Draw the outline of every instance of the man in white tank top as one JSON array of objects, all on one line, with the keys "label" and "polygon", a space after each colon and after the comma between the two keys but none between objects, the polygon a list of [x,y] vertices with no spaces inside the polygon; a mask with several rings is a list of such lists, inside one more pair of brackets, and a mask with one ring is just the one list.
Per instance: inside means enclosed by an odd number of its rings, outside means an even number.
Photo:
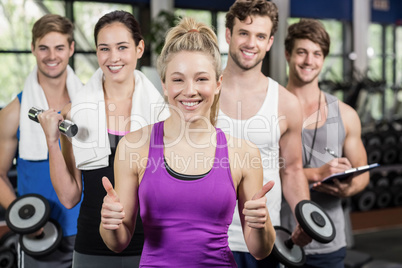
[{"label": "man in white tank top", "polygon": [[[278,21],[278,11],[274,3],[265,0],[237,1],[232,5],[226,17],[226,40],[229,45],[229,55],[227,65],[223,73],[223,79],[220,100],[220,108],[217,125],[221,129],[232,136],[248,140],[260,149],[264,173],[264,183],[270,180],[275,180],[275,186],[267,195],[267,205],[273,226],[280,225],[280,213],[282,193],[293,209],[299,201],[310,198],[307,181],[303,173],[302,163],[301,142],[302,119],[300,105],[296,97],[275,81],[265,76],[261,71],[262,61],[272,45]],[[236,261],[239,267],[277,267],[279,263],[270,256],[264,260],[257,261],[249,253],[244,241],[243,234],[237,209],[234,214],[233,221],[229,228],[229,245],[235,256]],[[303,246],[311,242],[311,238],[306,235],[298,225],[293,231],[292,239],[298,245]]]},{"label": "man in white tank top", "polygon": [[[290,26],[285,41],[285,53],[289,68],[289,77],[287,89],[299,99],[302,108],[303,122],[303,152],[304,172],[309,182],[315,190],[311,192],[311,199],[321,205],[334,222],[336,233],[335,239],[327,244],[321,244],[315,241],[308,245],[305,249],[307,255],[305,267],[322,267],[343,268],[346,253],[345,222],[342,209],[341,199],[355,194],[361,191],[369,184],[369,173],[365,173],[352,179],[341,181],[335,180],[333,185],[319,183],[322,179],[332,174],[344,171],[353,167],[363,166],[367,164],[366,152],[361,139],[361,125],[359,117],[354,109],[330,95],[321,91],[318,82],[318,77],[324,63],[324,59],[329,54],[330,38],[324,27],[318,20],[304,19]],[[285,206],[281,213],[282,224],[286,227],[294,225],[294,221],[290,212],[285,213]],[[328,153],[326,147],[335,152]]]}]

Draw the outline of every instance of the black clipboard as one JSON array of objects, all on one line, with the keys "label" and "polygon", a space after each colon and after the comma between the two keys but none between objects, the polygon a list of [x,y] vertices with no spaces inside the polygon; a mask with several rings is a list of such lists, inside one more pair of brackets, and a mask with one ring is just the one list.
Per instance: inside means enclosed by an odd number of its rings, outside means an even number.
[{"label": "black clipboard", "polygon": [[357,176],[370,170],[376,168],[380,166],[378,163],[373,163],[375,164],[372,164],[346,170],[343,172],[333,174],[325,178],[320,182],[323,183],[328,183],[332,184],[333,183],[333,179],[337,179],[341,181],[349,178],[352,176]]}]

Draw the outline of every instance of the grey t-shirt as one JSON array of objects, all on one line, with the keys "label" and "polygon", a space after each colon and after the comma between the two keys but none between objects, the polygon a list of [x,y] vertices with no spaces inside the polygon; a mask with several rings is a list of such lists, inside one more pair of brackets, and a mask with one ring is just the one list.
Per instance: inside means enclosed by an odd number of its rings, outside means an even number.
[{"label": "grey t-shirt", "polygon": [[[343,145],[345,137],[345,130],[339,110],[339,101],[335,96],[325,93],[328,112],[327,118],[325,124],[317,129],[313,150],[311,150],[313,141],[314,129],[303,129],[302,133],[303,153],[303,166],[309,162],[310,167],[319,167],[330,161],[334,157],[325,151],[325,147],[332,149],[338,156],[342,156],[343,150]],[[313,240],[308,246],[304,247],[306,254],[324,254],[336,251],[346,246],[345,227],[345,220],[341,203],[342,199],[334,196],[314,191],[310,191],[311,200],[320,205],[328,214],[334,223],[336,231],[336,235],[334,240],[326,245]],[[294,217],[287,202],[283,199],[281,210],[281,225],[293,232],[296,225]],[[311,160],[309,160],[311,155]]]}]

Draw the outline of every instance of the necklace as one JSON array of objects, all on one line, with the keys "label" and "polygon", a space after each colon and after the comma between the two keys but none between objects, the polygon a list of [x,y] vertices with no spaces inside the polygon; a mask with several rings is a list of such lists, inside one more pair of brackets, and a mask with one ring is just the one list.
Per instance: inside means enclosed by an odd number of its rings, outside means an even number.
[{"label": "necklace", "polygon": [[318,122],[320,113],[321,95],[321,90],[319,90],[318,107],[317,115],[316,120],[315,126],[312,143],[310,152],[309,156],[309,160],[308,158],[307,160],[306,149],[304,150],[304,154],[306,162],[304,168],[311,168],[310,163],[311,163],[312,155],[314,147],[316,137]]}]

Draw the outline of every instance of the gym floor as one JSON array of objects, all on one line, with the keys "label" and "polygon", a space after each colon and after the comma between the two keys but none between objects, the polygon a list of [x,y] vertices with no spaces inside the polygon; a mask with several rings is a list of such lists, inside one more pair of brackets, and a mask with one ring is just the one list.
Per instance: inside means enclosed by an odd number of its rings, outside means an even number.
[{"label": "gym floor", "polygon": [[[390,208],[365,212],[359,212],[351,213],[350,215],[352,230],[352,240],[348,242],[352,246],[348,253],[354,253],[347,256],[346,260],[354,260],[346,263],[346,268],[402,268],[402,207]],[[361,263],[358,265],[357,259],[364,260],[365,264]],[[368,255],[371,259],[371,262],[367,262]]]},{"label": "gym floor", "polygon": [[[355,232],[353,236],[354,238],[354,245],[352,249],[359,252],[367,253],[372,257],[372,261],[376,261],[378,263],[382,261],[386,262],[388,266],[384,265],[379,265],[376,267],[382,268],[386,268],[390,267],[395,268],[402,268],[402,225],[398,227],[396,227],[378,230],[373,230],[361,232]],[[372,266],[373,268],[376,266]]]}]

